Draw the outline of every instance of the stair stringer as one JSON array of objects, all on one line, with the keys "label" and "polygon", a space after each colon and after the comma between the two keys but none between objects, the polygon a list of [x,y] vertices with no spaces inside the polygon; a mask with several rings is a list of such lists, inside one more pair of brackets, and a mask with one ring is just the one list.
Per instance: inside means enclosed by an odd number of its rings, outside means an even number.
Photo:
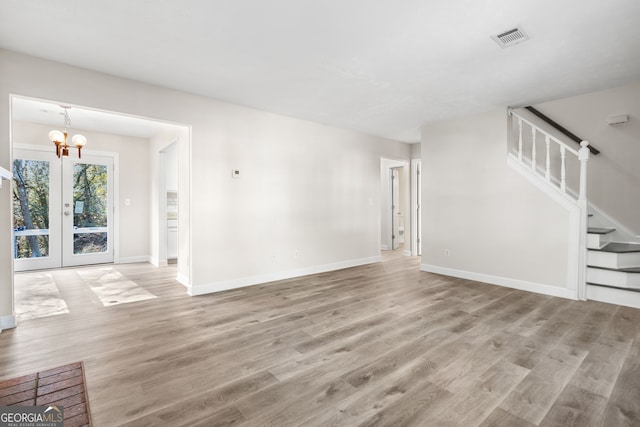
[{"label": "stair stringer", "polygon": [[[572,299],[584,299],[586,296],[586,283],[585,279],[586,271],[586,267],[579,257],[581,236],[586,241],[586,224],[581,224],[582,210],[577,200],[575,200],[555,186],[550,184],[541,176],[519,161],[512,153],[507,154],[507,163],[509,167],[519,174],[569,212],[568,243],[568,251],[567,255],[568,263],[567,268],[566,287],[570,294]],[[586,259],[586,250],[584,259]]]}]

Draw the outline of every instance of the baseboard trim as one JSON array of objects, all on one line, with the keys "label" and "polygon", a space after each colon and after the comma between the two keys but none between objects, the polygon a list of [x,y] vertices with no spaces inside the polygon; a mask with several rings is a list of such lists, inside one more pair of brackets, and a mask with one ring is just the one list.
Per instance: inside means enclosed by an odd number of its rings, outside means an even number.
[{"label": "baseboard trim", "polygon": [[603,287],[599,286],[587,285],[587,300],[592,300],[606,303],[613,304],[635,308],[640,308],[640,292],[628,291],[620,289]]},{"label": "baseboard trim", "polygon": [[167,266],[168,266],[168,261],[166,260],[162,260],[161,262],[158,258],[152,257],[150,257],[149,262],[156,267]]},{"label": "baseboard trim", "polygon": [[181,273],[177,273],[176,278],[177,281],[187,288],[188,295],[192,295],[191,290],[191,286],[189,278],[185,275]]},{"label": "baseboard trim", "polygon": [[409,250],[404,250],[403,253],[403,255],[408,257],[412,256],[412,252]]},{"label": "baseboard trim", "polygon": [[388,245],[382,245],[381,244],[380,249],[383,251],[389,250]]},{"label": "baseboard trim", "polygon": [[189,295],[196,296],[255,285],[268,283],[293,278],[332,271],[380,262],[382,256],[374,256],[376,257],[365,258],[346,261],[310,267],[247,277],[204,284],[196,286],[188,286]]},{"label": "baseboard trim", "polygon": [[14,315],[9,315],[5,316],[0,316],[0,331],[4,330],[5,329],[11,329],[16,327],[17,326],[16,319]]},{"label": "baseboard trim", "polygon": [[454,269],[426,264],[421,264],[420,269],[423,271],[471,280],[502,286],[525,291],[576,300],[577,298],[577,291],[543,284],[510,278]]},{"label": "baseboard trim", "polygon": [[151,257],[147,255],[145,256],[125,257],[121,257],[116,260],[115,263],[118,264],[139,263],[145,262],[149,262],[153,264],[151,261]]}]

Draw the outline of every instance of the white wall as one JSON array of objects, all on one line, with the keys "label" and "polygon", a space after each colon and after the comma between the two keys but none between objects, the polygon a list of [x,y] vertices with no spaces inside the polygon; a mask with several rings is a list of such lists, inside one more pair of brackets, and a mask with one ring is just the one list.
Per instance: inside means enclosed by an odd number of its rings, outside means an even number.
[{"label": "white wall", "polygon": [[[180,250],[188,250],[178,258],[186,264],[192,293],[199,293],[243,285],[313,271],[375,260],[379,256],[380,210],[380,157],[409,159],[410,147],[406,144],[242,107],[194,95],[98,73],[11,52],[0,49],[0,99],[0,136],[0,165],[9,169],[11,162],[9,104],[9,94],[28,96],[190,125],[190,141],[179,140],[180,174]],[[9,227],[0,229],[0,317],[12,312],[10,233]],[[0,191],[0,221],[10,223],[10,186],[4,186]],[[242,179],[230,179],[233,167],[242,171]]]},{"label": "white wall", "polygon": [[415,144],[411,144],[411,159],[420,159],[421,157],[421,144],[419,143],[413,143]]},{"label": "white wall", "polygon": [[[506,109],[425,125],[422,130],[422,269],[563,296],[570,296],[567,270],[569,231],[569,213],[507,166],[507,118]],[[445,250],[450,250],[450,256],[445,256]]]},{"label": "white wall", "polygon": [[[118,198],[119,214],[118,249],[120,262],[148,260],[150,252],[150,236],[149,227],[140,226],[148,223],[150,212],[149,142],[147,139],[81,130],[81,134],[87,136],[88,142],[82,152],[100,151],[117,153],[119,160],[119,178]],[[47,136],[51,126],[25,122],[13,122],[13,143],[49,146],[53,147]],[[130,202],[129,207],[124,203],[127,198]]]},{"label": "white wall", "polygon": [[[536,105],[536,108],[580,137],[589,141],[601,151],[600,155],[590,157],[588,169],[588,201],[639,236],[640,234],[640,82],[612,89],[558,100]],[[606,117],[627,114],[631,117],[629,123],[615,126],[607,125]]]}]

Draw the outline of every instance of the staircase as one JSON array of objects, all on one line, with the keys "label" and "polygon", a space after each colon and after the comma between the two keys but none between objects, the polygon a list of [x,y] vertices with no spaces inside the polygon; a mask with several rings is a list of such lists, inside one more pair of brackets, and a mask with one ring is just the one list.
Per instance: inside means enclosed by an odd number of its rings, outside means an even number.
[{"label": "staircase", "polygon": [[588,250],[587,261],[587,286],[601,286],[640,292],[640,244],[632,243],[610,242],[608,236],[616,229],[601,227],[589,227],[587,246]]},{"label": "staircase", "polygon": [[[576,289],[576,299],[588,299],[640,308],[640,244],[638,237],[604,213],[589,204],[586,197],[586,173],[589,156],[589,144],[582,140],[580,151],[575,149],[538,126],[530,116],[525,116],[522,112],[510,110],[510,114],[515,118],[518,135],[516,149],[508,153],[508,164],[545,192],[574,211],[579,220],[571,222],[570,227],[579,237],[577,241],[570,245],[570,253],[578,254],[575,259],[570,259],[570,269],[575,268],[578,274],[568,281],[568,289]],[[570,156],[578,160],[579,166],[577,172],[578,176],[573,177],[574,188],[569,187],[565,161]],[[555,163],[559,165],[559,171],[553,169],[553,158],[550,153],[554,146],[559,152]],[[545,142],[541,144],[535,140],[537,136]],[[524,135],[531,134],[527,141]],[[594,212],[596,216],[587,213],[587,211]]]}]

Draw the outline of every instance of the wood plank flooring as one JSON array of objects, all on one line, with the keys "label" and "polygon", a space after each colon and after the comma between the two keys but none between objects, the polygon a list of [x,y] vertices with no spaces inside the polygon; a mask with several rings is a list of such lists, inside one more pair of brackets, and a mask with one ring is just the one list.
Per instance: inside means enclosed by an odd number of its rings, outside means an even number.
[{"label": "wood plank flooring", "polygon": [[172,426],[267,426],[625,426],[640,425],[640,310],[595,302],[572,301],[418,271],[418,259],[387,252],[382,263],[198,297],[189,297],[175,279],[175,266],[156,268],[143,264],[113,266],[120,274],[157,298],[105,307],[89,290],[87,268],[51,271],[70,313],[21,321],[19,328],[0,333],[0,380],[83,359],[94,426]]}]

